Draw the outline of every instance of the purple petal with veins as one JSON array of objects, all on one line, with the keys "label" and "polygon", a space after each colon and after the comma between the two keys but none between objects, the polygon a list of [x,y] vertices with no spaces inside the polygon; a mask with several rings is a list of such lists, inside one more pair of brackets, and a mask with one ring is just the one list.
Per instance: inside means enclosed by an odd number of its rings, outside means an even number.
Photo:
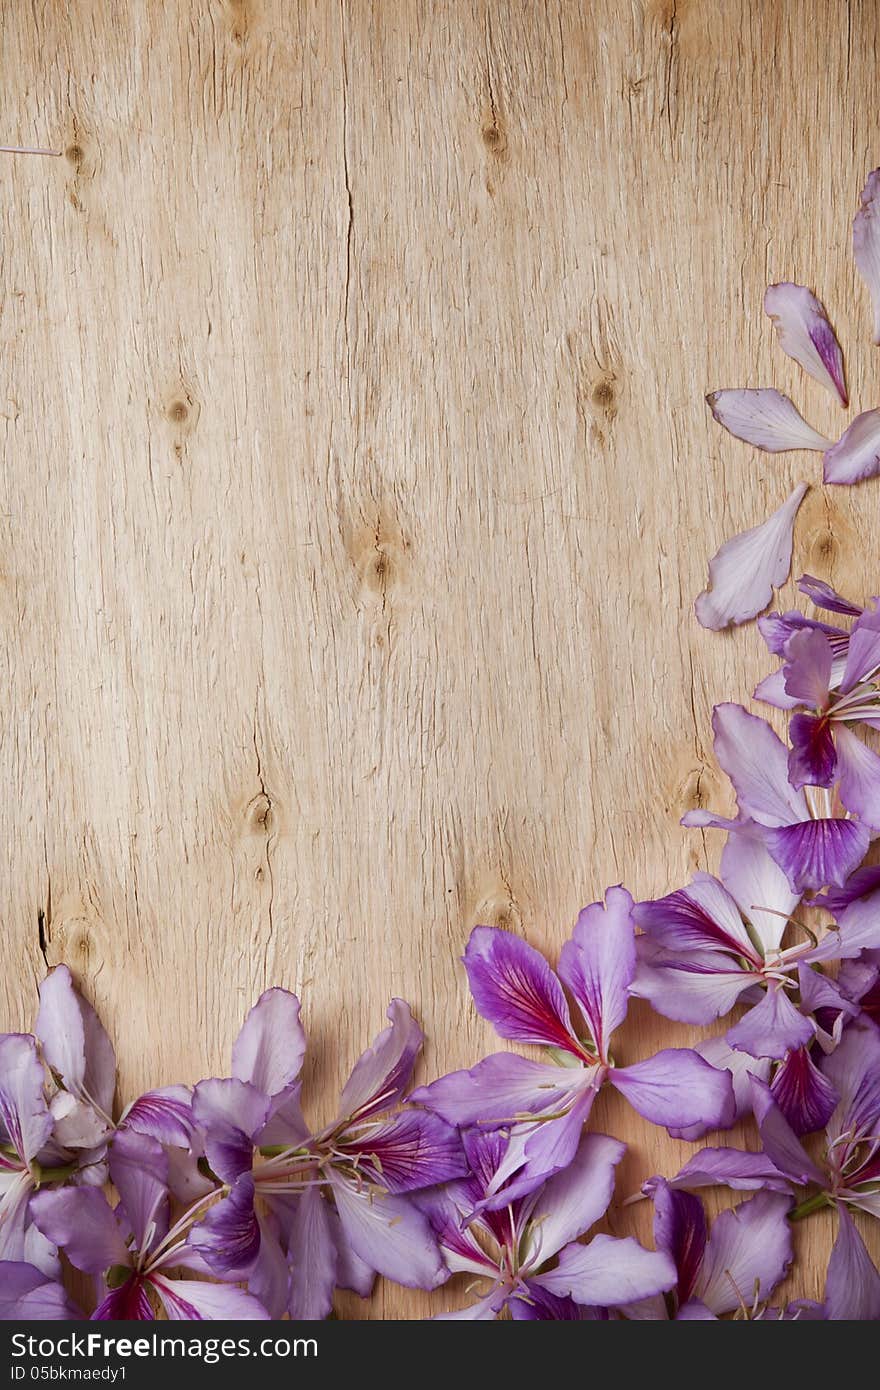
[{"label": "purple petal with veins", "polygon": [[273,988],[264,992],[248,1014],[233,1046],[232,1055],[232,1075],[242,1081],[250,1083],[269,1098],[286,1095],[299,1077],[306,1049],[306,1038],[300,1019],[301,1006],[298,997],[282,988]]},{"label": "purple petal with veins", "polygon": [[[787,1173],[780,1171],[767,1153],[755,1153],[727,1147],[709,1147],[702,1150],[686,1163],[673,1180],[671,1185],[688,1189],[724,1184],[734,1190],[755,1190],[762,1189],[781,1192],[790,1192],[791,1179]],[[650,1180],[641,1188],[647,1195],[651,1194],[657,1180]]]},{"label": "purple petal with veins", "polygon": [[256,1298],[243,1290],[228,1285],[189,1280],[168,1279],[156,1274],[150,1281],[162,1302],[169,1320],[267,1320],[269,1315]]},{"label": "purple petal with veins", "polygon": [[[733,1088],[735,1104],[734,1124],[752,1112],[752,1096],[749,1078],[754,1075],[765,1081],[769,1081],[772,1063],[769,1059],[758,1059],[743,1051],[734,1051],[723,1035],[696,1044],[694,1050],[715,1068],[729,1072]],[[697,1124],[679,1129],[669,1129],[673,1137],[693,1141],[702,1138],[713,1126],[702,1119]]]},{"label": "purple petal with veins", "polygon": [[826,1315],[829,1320],[880,1320],[880,1275],[850,1214],[844,1204],[838,1202],[839,1231],[829,1260],[826,1283]]},{"label": "purple petal with veins", "polygon": [[52,1122],[43,1093],[45,1074],[38,1057],[34,1039],[30,1035],[16,1034],[0,1035],[0,1139],[4,1135],[20,1160],[27,1166],[33,1160],[48,1139],[52,1129]]},{"label": "purple petal with veins", "polygon": [[694,1296],[718,1316],[766,1300],[788,1271],[793,1258],[791,1224],[787,1218],[792,1204],[789,1196],[763,1192],[733,1208],[722,1212],[714,1220],[702,1262],[695,1281]]},{"label": "purple petal with veins", "polygon": [[423,1041],[423,1033],[405,1001],[394,998],[385,1013],[390,1022],[355,1064],[342,1092],[339,1112],[341,1117],[362,1119],[391,1108],[400,1101],[410,1082],[414,1065]]},{"label": "purple petal with veins", "polygon": [[741,812],[763,826],[785,826],[808,817],[808,807],[803,793],[791,787],[788,780],[787,749],[767,721],[748,713],[740,704],[723,703],[716,706],[713,712],[714,747],[717,760],[733,785]]},{"label": "purple petal with veins", "polygon": [[472,932],[465,952],[464,961],[474,1002],[478,1012],[493,1025],[501,1037],[522,1043],[556,1047],[582,1057],[582,1051],[574,1037],[568,1008],[560,982],[541,953],[511,932],[492,927],[477,927]]},{"label": "purple petal with veins", "polygon": [[875,476],[880,472],[880,409],[872,409],[857,415],[838,441],[825,450],[823,457],[823,479],[826,484],[851,485]]},{"label": "purple petal with veins", "polygon": [[692,1294],[704,1255],[708,1234],[708,1227],[702,1202],[687,1191],[671,1188],[665,1180],[659,1179],[653,1194],[654,1206],[654,1242],[657,1249],[665,1251],[673,1260],[678,1274],[676,1293],[680,1304],[685,1304]]},{"label": "purple petal with veins", "polygon": [[695,613],[702,626],[714,630],[744,623],[759,614],[772,600],[774,590],[784,583],[790,572],[794,521],[808,485],[801,482],[783,504],[764,522],[733,537],[724,544],[709,563],[709,586],[695,601]]},{"label": "purple petal with veins", "polygon": [[260,1251],[261,1233],[254,1207],[254,1181],[250,1174],[244,1174],[234,1183],[228,1196],[210,1208],[205,1215],[193,1229],[189,1239],[191,1245],[204,1260],[211,1270],[221,1276],[244,1277],[252,1267]]},{"label": "purple petal with veins", "polygon": [[816,431],[805,421],[789,398],[775,389],[761,388],[757,389],[725,389],[710,393],[706,399],[714,418],[729,432],[738,438],[762,450],[772,453],[799,450],[822,451],[828,447],[830,441]]},{"label": "purple petal with veins", "polygon": [[856,617],[862,613],[863,608],[842,596],[828,583],[806,573],[797,582],[798,590],[811,599],[814,605],[822,609]]},{"label": "purple petal with veins", "polygon": [[664,1049],[645,1061],[623,1068],[612,1068],[608,1080],[643,1117],[656,1124],[679,1129],[704,1121],[713,1128],[727,1128],[733,1121],[735,1106],[730,1073],[717,1070],[691,1049]]},{"label": "purple petal with veins", "polygon": [[825,1187],[826,1177],[809,1156],[775,1100],[768,1086],[754,1077],[751,1082],[753,1093],[753,1108],[763,1143],[765,1156],[796,1185],[816,1184],[821,1187]]},{"label": "purple petal with veins", "polygon": [[860,207],[853,220],[853,251],[855,263],[871,294],[874,318],[873,331],[873,342],[880,345],[880,170],[874,170],[869,174],[860,196]]},{"label": "purple petal with veins", "polygon": [[76,1095],[95,1103],[108,1120],[112,1115],[116,1078],[116,1062],[114,1050],[108,1036],[95,1012],[76,990],[68,966],[60,965],[50,972],[40,985],[40,1004],[36,1027],[45,1060],[62,1078],[66,1087]]},{"label": "purple petal with veins", "polygon": [[826,1124],[837,1103],[837,1094],[832,1084],[818,1069],[812,1060],[808,1048],[802,1047],[790,1051],[773,1078],[770,1089],[774,1099],[796,1135],[800,1136],[817,1131]]},{"label": "purple petal with veins", "polygon": [[768,829],[765,833],[769,852],[786,874],[791,885],[798,892],[834,884],[842,887],[864,858],[871,840],[869,828],[858,822],[841,818],[824,818]]},{"label": "purple petal with veins", "polygon": [[364,1177],[391,1192],[400,1193],[444,1183],[465,1175],[468,1170],[458,1131],[435,1114],[410,1110],[397,1115],[380,1126],[366,1128],[363,1134],[343,1135],[336,1145],[340,1153],[353,1160]]},{"label": "purple petal with veins", "polygon": [[559,960],[559,976],[575,998],[601,1059],[605,1059],[612,1034],[623,1022],[627,1014],[629,991],[636,969],[635,934],[632,897],[624,888],[618,886],[607,889],[604,903],[594,903],[581,910],[570,941],[563,946]]},{"label": "purple petal with veins", "polygon": [[875,830],[880,830],[880,757],[846,726],[841,724],[836,728],[836,770],[839,782],[839,796],[845,807],[858,816],[861,822]]},{"label": "purple petal with veins", "polygon": [[156,1139],[161,1143],[188,1149],[195,1130],[195,1122],[192,1111],[191,1093],[186,1086],[173,1085],[145,1093],[128,1107],[120,1122],[120,1128],[128,1128]]},{"label": "purple petal with veins", "polygon": [[811,1042],[814,1036],[814,1028],[811,1022],[802,1015],[791,1001],[782,984],[771,981],[761,1001],[747,1012],[740,1021],[728,1030],[726,1037],[729,1044],[736,1050],[742,1050],[754,1057],[779,1059],[790,1050]]},{"label": "purple petal with veins", "polygon": [[848,405],[842,351],[823,305],[808,288],[789,282],[782,282],[768,287],[764,297],[764,309],[773,322],[779,343],[785,353],[799,363],[807,373],[838,397],[844,407]]},{"label": "purple petal with veins", "polygon": [[837,754],[829,720],[823,715],[799,713],[792,716],[789,725],[789,736],[792,744],[788,757],[788,774],[791,785],[796,789],[811,786],[827,788],[834,782],[837,762]]},{"label": "purple petal with veins", "polygon": [[808,628],[792,634],[787,644],[784,670],[786,691],[800,703],[810,708],[821,711],[828,707],[833,657],[831,645],[826,636],[820,631]]}]

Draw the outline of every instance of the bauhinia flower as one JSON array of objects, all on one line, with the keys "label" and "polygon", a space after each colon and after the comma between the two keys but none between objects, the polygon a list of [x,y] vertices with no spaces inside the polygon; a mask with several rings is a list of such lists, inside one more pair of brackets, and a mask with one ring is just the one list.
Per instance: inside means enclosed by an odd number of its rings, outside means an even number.
[{"label": "bauhinia flower", "polygon": [[[549,1048],[554,1062],[537,1062],[512,1053],[493,1054],[469,1070],[454,1072],[413,1093],[412,1098],[456,1125],[511,1128],[511,1140],[485,1199],[500,1207],[571,1162],[596,1096],[606,1082],[617,1089],[648,1120],[677,1130],[703,1121],[715,1129],[733,1121],[735,1105],[729,1072],[717,1070],[690,1049],[664,1049],[646,1060],[619,1067],[611,1053],[612,1036],[625,1020],[637,962],[631,896],[624,888],[609,888],[604,903],[594,903],[581,912],[570,941],[562,949],[556,974],[542,955],[508,930],[478,926],[471,935],[464,958],[475,1006],[504,1039]],[[585,1031],[581,1037],[572,1022],[564,986],[575,1000]]]},{"label": "bauhinia flower", "polygon": [[763,1193],[717,1216],[710,1230],[701,1200],[692,1193],[670,1187],[663,1179],[655,1179],[651,1188],[654,1204],[654,1238],[657,1249],[667,1253],[675,1265],[677,1277],[674,1287],[664,1295],[623,1309],[627,1317],[638,1319],[712,1320],[737,1311],[747,1318],[756,1316],[787,1272],[792,1260],[791,1226],[787,1218],[793,1202],[783,1194]]},{"label": "bauhinia flower", "polygon": [[112,1209],[104,1193],[93,1187],[68,1188],[38,1193],[32,1200],[33,1218],[47,1239],[62,1249],[74,1267],[103,1279],[103,1293],[92,1320],[148,1320],[156,1317],[155,1298],[171,1320],[265,1319],[269,1316],[255,1298],[238,1288],[212,1282],[169,1277],[169,1270],[207,1271],[186,1241],[187,1233],[203,1202],[171,1225],[170,1216],[168,1158],[158,1141],[132,1131],[118,1135],[110,1151],[110,1176],[119,1196],[118,1206]]},{"label": "bauhinia flower", "polygon": [[[818,632],[826,637],[832,651],[831,682],[836,687],[842,679],[848,657],[850,630],[839,624],[807,616],[798,610],[790,610],[784,613],[771,612],[758,619],[757,626],[770,652],[782,658],[786,657],[789,641],[796,633]],[[852,618],[860,618],[866,608],[847,600],[829,585],[810,575],[803,575],[796,586],[821,610]],[[759,683],[754,692],[756,698],[784,710],[796,709],[801,700],[786,691],[785,672],[782,666]]]},{"label": "bauhinia flower", "polygon": [[860,865],[871,842],[873,826],[853,818],[829,788],[793,787],[789,779],[788,750],[768,723],[733,702],[716,706],[713,713],[714,747],[717,760],[735,788],[739,816],[734,821],[703,810],[690,811],[681,819],[684,826],[741,830],[750,823],[762,837],[772,857],[783,871],[796,894],[831,884],[841,886]]},{"label": "bauhinia flower", "polygon": [[250,1011],[232,1051],[232,1078],[205,1080],[194,1088],[193,1107],[211,1169],[225,1186],[226,1196],[208,1211],[190,1242],[216,1274],[244,1280],[276,1318],[287,1308],[295,1319],[327,1317],[337,1285],[367,1296],[377,1271],[402,1285],[432,1289],[449,1277],[429,1222],[413,1201],[411,1193],[464,1175],[466,1162],[458,1132],[435,1116],[411,1109],[390,1114],[403,1101],[423,1036],[404,1001],[393,999],[387,1012],[390,1024],[357,1062],[342,1092],[338,1117],[313,1133],[300,1110],[300,1074],[306,1046],[298,998],[283,989],[270,989]]},{"label": "bauhinia flower", "polygon": [[675,1267],[667,1254],[647,1251],[632,1238],[618,1239],[600,1234],[584,1245],[578,1239],[604,1215],[613,1194],[615,1167],[625,1152],[624,1144],[600,1134],[582,1134],[569,1165],[527,1196],[516,1199],[500,1210],[493,1210],[486,1199],[496,1186],[496,1174],[505,1167],[509,1138],[504,1131],[468,1131],[464,1137],[472,1176],[426,1195],[421,1204],[430,1216],[450,1271],[470,1274],[485,1282],[477,1300],[462,1311],[443,1315],[447,1319],[494,1319],[507,1310],[517,1320],[575,1320],[597,1316],[594,1310],[661,1294],[675,1283]]}]

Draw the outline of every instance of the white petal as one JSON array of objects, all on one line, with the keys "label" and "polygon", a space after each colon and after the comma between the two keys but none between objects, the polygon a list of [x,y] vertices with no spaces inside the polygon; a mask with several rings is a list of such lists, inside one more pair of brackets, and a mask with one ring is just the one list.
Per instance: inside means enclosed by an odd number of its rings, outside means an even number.
[{"label": "white petal", "polygon": [[870,291],[874,310],[873,342],[880,345],[880,169],[871,172],[861,193],[861,205],[853,223],[853,252],[856,265]]},{"label": "white petal", "polygon": [[769,286],[764,297],[764,310],[772,320],[782,349],[803,367],[805,371],[839,398],[842,405],[848,405],[842,352],[823,305],[808,288],[787,281]]},{"label": "white petal", "polygon": [[710,585],[696,600],[695,609],[698,620],[704,627],[716,630],[751,619],[768,606],[772,599],[774,589],[786,581],[790,570],[794,519],[808,486],[802,482],[797,486],[783,505],[764,523],[734,537],[723,545],[709,564]]},{"label": "white petal", "polygon": [[823,461],[824,482],[832,484],[852,484],[876,475],[880,470],[880,410],[872,409],[857,416],[837,442],[826,450]]},{"label": "white petal", "polygon": [[824,451],[831,442],[816,431],[805,421],[789,398],[774,388],[720,390],[709,394],[706,399],[715,419],[734,436],[767,452],[780,452],[794,450],[809,450]]}]

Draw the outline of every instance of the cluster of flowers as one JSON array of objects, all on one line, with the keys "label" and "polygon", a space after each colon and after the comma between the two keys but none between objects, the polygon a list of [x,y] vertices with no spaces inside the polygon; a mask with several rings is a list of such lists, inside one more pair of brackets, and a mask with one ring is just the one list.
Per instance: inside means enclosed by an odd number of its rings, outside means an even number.
[{"label": "cluster of flowers", "polygon": [[[433,1290],[454,1274],[468,1274],[477,1293],[457,1318],[578,1319],[880,1319],[880,1279],[858,1225],[880,1215],[880,867],[870,865],[871,842],[880,832],[880,759],[867,742],[880,724],[880,602],[854,603],[807,575],[798,587],[824,617],[793,611],[762,617],[759,628],[779,667],[757,686],[755,697],[790,715],[787,745],[766,721],[731,703],[714,712],[715,752],[737,795],[735,818],[691,811],[684,823],[726,832],[718,877],[705,874],[659,900],[636,903],[621,885],[582,911],[554,970],[541,953],[509,930],[479,926],[463,957],[475,1006],[505,1041],[545,1049],[543,1060],[507,1050],[411,1091],[422,1034],[406,1003],[391,1001],[386,1028],[353,1067],[331,1123],[312,1127],[300,1106],[305,1044],[298,998],[283,989],[269,989],[250,1011],[232,1049],[231,1076],[151,1091],[115,1115],[115,1053],[99,1020],[62,965],[43,980],[35,1034],[0,1036],[0,1319],[83,1317],[63,1285],[59,1253],[96,1282],[93,1318],[228,1318],[325,1318],[340,1287],[367,1297],[377,1274],[409,1287]],[[644,1119],[694,1143],[752,1116],[762,1148],[701,1147],[672,1180],[650,1176],[641,1191],[654,1205],[654,1249],[601,1233],[582,1239],[609,1208],[624,1144],[588,1128],[593,1103],[604,1086],[613,1087]],[[719,392],[710,403],[728,429],[764,449],[824,448],[826,481],[851,482],[880,470],[880,410],[860,415],[836,446],[820,438],[778,392]],[[718,627],[758,614],[789,571],[793,499],[766,525],[730,543],[712,563],[713,588],[697,602],[700,621]],[[785,349],[846,402],[842,355],[821,304],[803,286],[773,286],[766,301]],[[792,1223],[824,1208],[837,1214],[823,1302],[771,1303],[792,1261]],[[674,1048],[621,1067],[611,1051],[634,995],[673,1020],[706,1027],[737,1014],[694,1048]],[[869,178],[856,224],[856,259],[880,298],[880,172]],[[754,1194],[708,1223],[697,1190],[712,1184]]]}]

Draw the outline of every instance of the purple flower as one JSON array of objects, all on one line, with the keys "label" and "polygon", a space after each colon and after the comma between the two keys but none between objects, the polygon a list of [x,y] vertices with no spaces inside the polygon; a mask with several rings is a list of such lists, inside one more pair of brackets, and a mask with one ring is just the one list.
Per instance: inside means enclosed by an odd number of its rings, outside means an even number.
[{"label": "purple flower", "polygon": [[717,1216],[710,1232],[702,1203],[694,1194],[673,1188],[661,1178],[653,1182],[655,1246],[669,1255],[677,1271],[676,1285],[666,1296],[622,1309],[628,1317],[642,1319],[707,1320],[737,1311],[748,1317],[756,1316],[787,1272],[792,1260],[791,1228],[787,1216],[792,1204],[787,1196],[765,1192]]},{"label": "purple flower", "polygon": [[298,1099],[305,1044],[298,998],[282,989],[271,989],[252,1008],[233,1048],[233,1077],[203,1081],[195,1088],[192,1107],[203,1134],[207,1161],[228,1192],[209,1212],[190,1238],[193,1247],[216,1273],[243,1279],[276,1318],[287,1308],[295,1319],[327,1317],[337,1285],[368,1295],[376,1271],[404,1285],[431,1289],[449,1277],[428,1220],[411,1199],[412,1192],[464,1175],[467,1165],[457,1131],[434,1116],[411,1110],[390,1114],[403,1099],[423,1037],[405,1002],[393,999],[387,1012],[390,1024],[357,1062],[342,1092],[339,1113],[332,1123],[313,1132],[304,1120]]},{"label": "purple flower", "polygon": [[739,817],[734,821],[700,810],[689,812],[682,818],[683,825],[740,830],[752,824],[797,894],[831,884],[843,886],[862,861],[871,841],[869,826],[842,813],[826,788],[794,788],[789,781],[787,748],[768,724],[735,703],[717,705],[713,714],[715,756],[735,788]]},{"label": "purple flower", "polygon": [[527,1196],[514,1200],[502,1210],[494,1210],[488,1198],[497,1187],[497,1175],[507,1164],[508,1135],[498,1130],[492,1132],[468,1131],[464,1138],[473,1176],[424,1196],[421,1204],[429,1214],[450,1270],[487,1281],[476,1302],[461,1312],[443,1315],[446,1319],[494,1319],[505,1309],[517,1320],[573,1320],[596,1317],[595,1310],[660,1294],[675,1283],[675,1268],[668,1255],[645,1250],[633,1238],[617,1239],[600,1234],[584,1245],[577,1240],[601,1218],[608,1206],[614,1190],[614,1169],[626,1150],[624,1145],[601,1134],[582,1134],[569,1165]]},{"label": "purple flower", "polygon": [[[732,1122],[735,1106],[730,1074],[716,1069],[690,1049],[667,1049],[646,1060],[626,1067],[617,1066],[610,1052],[612,1036],[625,1019],[637,964],[631,896],[621,887],[608,889],[604,906],[598,902],[582,910],[570,941],[561,949],[557,976],[540,953],[510,932],[482,926],[473,930],[464,959],[476,1008],[504,1039],[549,1047],[554,1062],[536,1062],[511,1053],[492,1054],[470,1070],[452,1073],[413,1093],[413,1098],[455,1125],[511,1128],[511,1140],[487,1198],[500,1207],[571,1162],[596,1095],[606,1082],[621,1092],[644,1118],[676,1130],[702,1122],[716,1129]],[[581,1038],[573,1025],[563,984],[575,1000],[586,1032]]]},{"label": "purple flower", "polygon": [[63,1320],[80,1318],[82,1314],[69,1297],[60,1281],[31,1264],[23,1262],[0,1261],[0,1321]]},{"label": "purple flower", "polygon": [[196,1212],[189,1212],[172,1226],[169,1221],[168,1158],[158,1141],[134,1132],[118,1134],[110,1153],[110,1176],[120,1198],[116,1209],[111,1208],[104,1193],[91,1186],[40,1192],[31,1200],[34,1220],[47,1239],[64,1250],[74,1267],[102,1278],[103,1295],[91,1318],[95,1320],[154,1319],[151,1292],[161,1303],[169,1320],[265,1319],[269,1316],[253,1296],[231,1286],[169,1277],[171,1267],[205,1273],[205,1267],[186,1242],[186,1234]]}]

